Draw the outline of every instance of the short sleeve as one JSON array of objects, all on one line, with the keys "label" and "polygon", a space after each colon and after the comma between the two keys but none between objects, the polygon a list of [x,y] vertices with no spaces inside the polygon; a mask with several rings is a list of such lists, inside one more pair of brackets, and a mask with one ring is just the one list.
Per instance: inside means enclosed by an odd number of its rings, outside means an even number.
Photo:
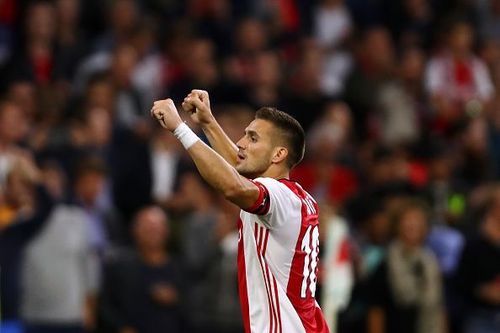
[{"label": "short sleeve", "polygon": [[300,200],[288,187],[277,180],[272,178],[258,178],[252,181],[259,189],[259,196],[254,205],[244,211],[260,216],[259,220],[268,228],[272,228],[277,226],[285,220],[287,216],[292,216],[294,213],[300,216],[301,202]]}]

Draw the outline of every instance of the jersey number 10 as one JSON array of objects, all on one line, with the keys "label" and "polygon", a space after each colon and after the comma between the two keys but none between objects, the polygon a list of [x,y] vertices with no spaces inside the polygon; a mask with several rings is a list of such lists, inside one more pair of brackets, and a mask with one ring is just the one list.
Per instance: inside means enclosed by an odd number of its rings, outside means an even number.
[{"label": "jersey number 10", "polygon": [[311,295],[314,297],[316,289],[317,278],[316,273],[316,269],[318,264],[319,246],[319,229],[317,225],[313,226],[309,225],[303,237],[301,246],[301,250],[305,252],[303,275],[303,279],[301,289],[301,297],[306,298],[308,288],[311,292]]}]

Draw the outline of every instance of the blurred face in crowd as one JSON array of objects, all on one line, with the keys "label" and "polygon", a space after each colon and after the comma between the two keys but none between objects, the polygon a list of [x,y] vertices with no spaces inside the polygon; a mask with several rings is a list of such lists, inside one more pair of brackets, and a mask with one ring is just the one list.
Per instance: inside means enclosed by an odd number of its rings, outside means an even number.
[{"label": "blurred face in crowd", "polygon": [[4,198],[6,203],[10,206],[17,209],[22,207],[31,205],[33,202],[33,192],[34,188],[33,185],[21,171],[16,169],[12,169],[7,176],[5,187]]},{"label": "blurred face in crowd", "polygon": [[449,44],[451,49],[454,54],[459,56],[468,55],[471,50],[474,41],[474,37],[472,28],[468,23],[462,22],[454,25],[450,31],[449,40]]},{"label": "blurred face in crowd", "polygon": [[130,83],[131,76],[136,65],[138,60],[137,58],[138,56],[136,50],[130,45],[122,45],[115,51],[112,64],[112,74],[114,82],[120,87],[127,87]]},{"label": "blurred face in crowd", "polygon": [[427,231],[427,217],[425,213],[422,209],[416,207],[412,207],[403,212],[400,217],[398,223],[398,238],[405,245],[412,248],[417,247],[421,245],[425,239]]},{"label": "blurred face in crowd", "polygon": [[317,93],[319,90],[322,70],[323,70],[322,64],[324,63],[324,51],[313,41],[308,41],[303,42],[302,49],[303,52],[295,74],[295,92],[302,95],[313,94]]},{"label": "blurred face in crowd", "polygon": [[169,232],[166,214],[158,207],[149,207],[140,211],[137,215],[133,229],[133,233],[134,239],[139,250],[156,250],[164,248],[166,244]]},{"label": "blurred face in crowd", "polygon": [[374,243],[378,244],[382,244],[386,242],[389,237],[390,233],[390,220],[385,212],[381,211],[373,215],[368,221],[367,225],[368,231],[367,231],[370,238]]},{"label": "blurred face in crowd", "polygon": [[15,104],[7,102],[0,105],[0,138],[4,144],[13,144],[18,142],[24,139],[28,132],[29,128],[29,124],[27,118],[25,114],[21,108]]},{"label": "blurred face in crowd", "polygon": [[134,0],[114,0],[111,8],[110,17],[111,23],[113,28],[117,33],[121,34],[129,32],[133,28],[137,21],[138,17],[138,12],[136,4]]},{"label": "blurred face in crowd", "polygon": [[56,0],[56,7],[58,22],[61,26],[68,27],[73,27],[77,25],[79,20],[80,0]]},{"label": "blurred face in crowd", "polygon": [[279,58],[277,54],[273,52],[261,52],[256,58],[256,63],[253,84],[261,86],[274,87],[278,86],[281,80],[281,71],[280,62]]},{"label": "blurred face in crowd", "polygon": [[387,29],[383,28],[373,28],[366,33],[364,43],[364,50],[365,55],[369,57],[373,65],[379,70],[386,70],[392,66],[394,62],[394,51],[390,35]]},{"label": "blurred face in crowd", "polygon": [[78,197],[84,204],[89,206],[93,205],[102,191],[104,187],[105,181],[105,177],[103,173],[96,171],[91,170],[87,170],[78,176],[76,183],[76,192]]},{"label": "blurred face in crowd", "polygon": [[35,116],[37,104],[36,106],[36,88],[34,83],[27,81],[19,81],[13,83],[9,86],[8,95],[10,100],[11,100],[23,110],[23,112],[31,118]]},{"label": "blurred face in crowd", "polygon": [[54,38],[56,27],[56,20],[54,7],[50,3],[46,2],[33,3],[29,8],[26,20],[26,28],[28,40],[37,40],[47,42],[51,42]]},{"label": "blurred face in crowd", "polygon": [[48,192],[55,198],[61,199],[64,197],[65,191],[66,181],[64,173],[62,169],[56,164],[48,164],[42,168],[42,176],[44,180],[44,183],[47,188]]},{"label": "blurred face in crowd", "polygon": [[89,107],[96,108],[102,108],[112,112],[114,108],[115,96],[115,92],[113,87],[109,81],[105,80],[101,80],[93,83],[87,88],[86,97],[86,102]]},{"label": "blurred face in crowd", "polygon": [[272,134],[278,130],[268,121],[261,119],[254,119],[245,130],[245,135],[236,143],[239,149],[236,167],[236,169],[240,174],[249,178],[255,178],[261,175],[269,168],[272,163],[272,159],[276,148],[275,138],[276,134]]},{"label": "blurred face in crowd", "polygon": [[435,159],[431,162],[430,169],[431,173],[431,177],[436,180],[447,180],[450,178],[451,174],[451,160],[445,156],[443,156]]},{"label": "blurred face in crowd", "polygon": [[240,51],[247,52],[254,52],[259,51],[265,48],[267,41],[266,32],[263,25],[260,21],[253,19],[249,19],[242,22],[238,28],[236,37],[237,39],[236,43]]},{"label": "blurred face in crowd", "polygon": [[197,80],[208,85],[212,84],[218,79],[218,73],[214,58],[214,45],[209,39],[201,39],[197,40],[193,40],[191,44],[189,55],[186,59],[188,62],[186,65],[192,77]]},{"label": "blurred face in crowd", "polygon": [[102,108],[93,108],[88,110],[86,128],[86,133],[94,144],[98,146],[106,145],[110,142],[112,129],[112,121],[111,116],[109,111]]},{"label": "blurred face in crowd", "polygon": [[486,120],[483,118],[474,118],[468,125],[463,137],[463,144],[468,152],[477,155],[483,155],[487,154],[488,150],[488,138],[487,134],[488,132]]},{"label": "blurred face in crowd", "polygon": [[497,188],[493,193],[487,210],[487,216],[492,220],[496,221],[499,226],[500,224],[500,189]]},{"label": "blurred face in crowd", "polygon": [[[344,144],[348,141],[351,130],[352,122],[351,111],[348,105],[342,102],[335,102],[325,105],[325,111],[324,116],[320,120],[320,125],[325,126],[328,131],[330,139],[335,147],[333,148],[342,148]],[[335,151],[331,151],[332,153]]]},{"label": "blurred face in crowd", "polygon": [[404,52],[401,61],[401,74],[403,79],[414,82],[419,82],[422,78],[424,70],[425,62],[425,57],[423,51],[417,48],[410,48]]}]

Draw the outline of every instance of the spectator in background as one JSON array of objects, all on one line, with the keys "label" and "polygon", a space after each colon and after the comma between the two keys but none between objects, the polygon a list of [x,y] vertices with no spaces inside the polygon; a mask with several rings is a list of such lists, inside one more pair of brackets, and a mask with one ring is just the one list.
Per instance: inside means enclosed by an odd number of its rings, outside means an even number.
[{"label": "spectator in background", "polygon": [[314,32],[315,40],[324,53],[321,66],[320,87],[323,94],[330,97],[339,97],[344,91],[346,77],[350,74],[353,66],[353,60],[351,54],[345,49],[348,43],[354,28],[350,12],[344,0],[325,0],[315,5],[313,16]]},{"label": "spectator in background", "polygon": [[344,218],[335,213],[331,207],[325,205],[321,207],[322,216],[320,221],[321,225],[320,240],[322,246],[322,258],[321,256],[319,287],[317,292],[320,297],[320,303],[331,332],[337,332],[338,324],[338,314],[347,308],[351,298],[351,293],[354,282],[354,275],[350,246],[349,226]]},{"label": "spectator in background", "polygon": [[179,189],[176,195],[184,201],[181,205],[188,211],[181,219],[180,223],[182,228],[180,244],[183,266],[185,271],[190,278],[187,279],[189,287],[186,291],[186,298],[184,308],[186,317],[190,317],[190,331],[197,333],[208,332],[212,329],[210,319],[210,314],[214,307],[213,300],[209,301],[210,295],[216,287],[209,277],[214,268],[218,254],[218,243],[216,231],[219,216],[221,212],[216,204],[214,194],[201,180],[196,173],[187,173],[181,176]]},{"label": "spectator in background", "polygon": [[358,184],[356,175],[347,167],[338,162],[338,156],[342,153],[348,152],[348,144],[351,128],[351,115],[349,107],[343,103],[331,103],[325,108],[325,112],[323,116],[312,128],[310,132],[309,149],[306,161],[296,167],[291,174],[291,178],[296,180],[320,202],[336,207],[342,204],[356,193]]},{"label": "spectator in background", "polygon": [[[91,247],[89,228],[84,210],[76,206],[59,203],[54,207],[43,228],[30,242],[25,251],[22,262],[22,280],[21,315],[26,327],[26,333],[81,333],[92,330],[95,325],[95,302],[98,285],[98,264],[97,255]],[[61,170],[58,166],[49,164],[44,169],[42,175],[47,183],[52,196],[62,201],[65,190],[65,180]]]},{"label": "spectator in background", "polygon": [[258,18],[248,18],[238,23],[234,36],[234,42],[233,40],[234,49],[232,53],[225,62],[225,73],[229,81],[235,84],[245,85],[249,83],[247,79],[251,78],[254,70],[254,57],[259,53],[263,51],[268,47],[269,41],[269,34],[264,24]]},{"label": "spectator in background", "polygon": [[433,1],[427,0],[404,0],[395,2],[387,0],[388,8],[385,8],[388,12],[386,20],[395,40],[402,44],[403,48],[412,45],[417,45],[421,47],[427,48],[431,47],[433,41],[436,15]]},{"label": "spectator in background", "polygon": [[79,24],[80,20],[81,7],[84,3],[80,0],[58,0],[54,2],[57,25],[55,39],[55,52],[58,62],[56,69],[55,76],[58,81],[58,88],[63,89],[65,94],[69,97],[72,92],[73,87],[71,86],[78,64],[82,60],[88,49],[88,44],[83,32]]},{"label": "spectator in background", "polygon": [[457,173],[468,190],[473,189],[482,183],[494,180],[494,161],[490,158],[489,143],[490,128],[486,118],[482,117],[475,117],[463,125],[462,129],[458,131],[458,140],[460,144],[460,153],[461,159],[458,164]]},{"label": "spectator in background", "polygon": [[500,331],[500,324],[499,320],[500,314],[500,189],[499,185],[492,185],[485,203],[484,217],[476,233],[467,241],[457,274],[457,278],[459,290],[465,298],[467,311],[465,321],[463,325],[465,333],[491,333]]},{"label": "spectator in background", "polygon": [[15,43],[15,38],[14,31],[15,33],[16,13],[18,8],[16,0],[6,0],[8,1],[3,1],[0,5],[0,66],[4,64],[4,63],[11,55],[12,50]]},{"label": "spectator in background", "polygon": [[485,65],[472,51],[474,40],[474,30],[470,23],[464,20],[457,19],[449,24],[446,34],[445,48],[428,62],[425,78],[425,86],[435,110],[434,121],[434,130],[442,134],[446,134],[458,120],[463,118],[467,115],[474,116],[480,113],[486,109],[494,94],[494,90],[489,73]]},{"label": "spectator in background", "polygon": [[24,19],[24,39],[22,43],[7,65],[7,70],[9,79],[26,78],[35,83],[42,86],[46,86],[53,82],[55,70],[59,64],[54,51],[57,25],[55,7],[50,1],[33,1],[28,5]]},{"label": "spectator in background", "polygon": [[387,250],[387,246],[390,240],[390,221],[387,210],[382,199],[377,197],[370,197],[365,199],[362,204],[363,208],[358,210],[356,215],[351,216],[350,225],[350,245],[349,250],[354,279],[348,307],[340,313],[339,322],[339,332],[362,333],[366,333],[367,323],[367,316],[370,303],[371,286],[370,283],[374,274],[385,259]]},{"label": "spectator in background", "polygon": [[320,46],[326,49],[330,49],[335,48],[342,44],[350,34],[352,29],[352,22],[349,11],[343,0],[323,0],[315,9],[315,15],[314,19],[315,27],[315,36],[317,41]]},{"label": "spectator in background", "polygon": [[377,94],[377,101],[381,141],[386,145],[392,147],[411,144],[416,142],[420,136],[421,128],[420,129],[421,122],[425,113],[425,103],[421,81],[423,74],[425,59],[423,51],[415,47],[404,49],[399,60],[399,70],[396,74],[393,79],[381,84],[380,89]]},{"label": "spectator in background", "polygon": [[108,3],[108,20],[107,22],[109,25],[104,33],[99,36],[95,42],[94,49],[98,52],[105,51],[110,51],[117,48],[120,45],[128,42],[130,35],[137,23],[141,14],[136,0],[117,0]]},{"label": "spectator in background", "polygon": [[485,39],[494,39],[498,41],[500,38],[500,0],[489,0],[487,1],[477,1],[478,16],[479,28],[480,36]]},{"label": "spectator in background", "polygon": [[91,250],[101,259],[102,259],[118,246],[124,244],[125,238],[122,222],[119,215],[112,205],[112,203],[107,196],[110,188],[106,188],[107,178],[107,170],[105,165],[102,160],[89,157],[81,160],[76,170],[74,184],[73,203],[81,208],[87,224],[85,229],[89,233],[87,238]]},{"label": "spectator in background", "polygon": [[156,131],[153,136],[150,146],[151,160],[151,196],[157,204],[170,209],[174,209],[179,208],[176,199],[183,200],[174,191],[177,182],[180,161],[182,152],[177,141],[172,139],[168,134],[163,131]]},{"label": "spectator in background", "polygon": [[105,273],[102,291],[100,298],[100,315],[102,320],[103,332],[135,333],[181,332],[181,322],[179,305],[182,279],[176,259],[166,249],[170,233],[167,216],[158,206],[150,206],[140,210],[135,217],[132,230],[135,243],[135,251],[131,253],[122,253],[108,262]]},{"label": "spectator in background", "polygon": [[240,308],[237,290],[237,271],[234,263],[237,253],[237,239],[238,235],[234,221],[238,220],[238,209],[213,193],[201,180],[197,174],[187,173],[182,176],[178,196],[182,196],[187,202],[183,203],[189,212],[181,218],[182,230],[180,243],[183,266],[188,277],[186,281],[189,287],[186,291],[184,306],[184,317],[189,318],[189,332],[194,333],[239,332],[243,330],[241,317],[238,312]]},{"label": "spectator in background", "polygon": [[438,264],[432,253],[425,249],[424,244],[427,231],[428,216],[425,208],[418,202],[409,201],[400,206],[394,218],[396,234],[396,238],[388,247],[386,260],[379,268],[373,277],[371,284],[371,298],[372,304],[369,314],[367,332],[372,333],[389,333],[404,332],[427,333],[446,333],[446,324],[442,291],[442,282]]},{"label": "spectator in background", "polygon": [[208,303],[214,305],[209,312],[210,318],[209,322],[212,329],[212,333],[238,333],[244,331],[242,318],[240,315],[241,311],[238,290],[238,276],[237,267],[233,264],[237,259],[237,250],[239,235],[236,224],[234,222],[239,216],[239,209],[234,205],[219,197],[217,203],[220,212],[218,216],[215,230],[215,234],[217,243],[217,254],[215,261],[208,278],[209,282],[213,287],[210,291]]},{"label": "spectator in background", "polygon": [[157,31],[156,22],[150,18],[144,18],[132,32],[130,38],[130,42],[136,51],[138,56],[138,61],[132,73],[132,84],[139,91],[141,98],[141,105],[149,105],[160,96],[164,87],[164,78],[159,73],[163,73],[165,65],[158,48],[158,44],[155,39]]},{"label": "spectator in background", "polygon": [[145,123],[145,115],[139,90],[132,85],[132,74],[138,61],[138,55],[136,50],[129,44],[119,44],[114,50],[111,61],[110,72],[110,76],[116,95],[116,99],[114,111],[116,120],[119,125],[136,130],[140,124]]},{"label": "spectator in background", "polygon": [[309,129],[315,118],[319,115],[325,101],[325,96],[321,89],[321,77],[323,73],[324,52],[313,39],[303,38],[298,45],[298,58],[292,65],[288,82],[286,101],[284,109],[299,121],[306,131]]},{"label": "spectator in background", "polygon": [[353,110],[354,130],[361,139],[371,138],[376,135],[374,127],[373,120],[376,109],[377,94],[381,85],[393,77],[395,67],[395,56],[394,45],[390,37],[389,31],[384,26],[376,26],[364,30],[360,39],[356,40],[354,48],[354,54],[355,64],[352,71],[346,80],[343,98]]},{"label": "spectator in background", "polygon": [[1,296],[0,314],[1,318],[0,329],[3,333],[23,333],[23,328],[20,315],[21,283],[21,270],[23,253],[30,241],[42,229],[50,214],[54,203],[45,186],[36,165],[29,159],[25,157],[18,157],[13,162],[5,183],[0,192],[0,263],[2,277],[0,281],[0,292]]},{"label": "spectator in background", "polygon": [[182,62],[183,75],[175,85],[171,87],[169,95],[175,98],[183,98],[191,91],[192,87],[197,87],[205,89],[215,89],[216,95],[223,100],[227,98],[224,93],[225,88],[221,86],[221,78],[215,60],[215,51],[214,44],[210,39],[192,38],[187,46],[187,53]]},{"label": "spectator in background", "polygon": [[344,48],[348,41],[353,29],[353,25],[349,10],[346,5],[344,0],[324,0],[315,6],[313,19],[314,21],[314,36],[318,45],[322,50],[324,54],[320,79],[320,86],[322,93],[330,97],[339,97],[344,91],[344,84],[346,77],[350,74],[353,64],[352,56]]},{"label": "spectator in background", "polygon": [[16,104],[10,101],[0,101],[0,185],[5,185],[7,175],[11,169],[16,158],[20,156],[26,156],[28,152],[20,148],[19,145],[26,137],[30,128],[29,120],[23,110]]}]

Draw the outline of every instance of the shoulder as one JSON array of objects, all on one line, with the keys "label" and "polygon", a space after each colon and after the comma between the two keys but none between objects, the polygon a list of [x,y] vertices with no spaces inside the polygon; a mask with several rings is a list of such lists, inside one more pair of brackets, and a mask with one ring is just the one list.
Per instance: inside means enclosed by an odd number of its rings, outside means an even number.
[{"label": "shoulder", "polygon": [[292,198],[302,197],[301,196],[306,193],[300,185],[296,182],[286,179],[277,179],[265,177],[261,177],[254,179],[254,182],[261,184],[270,192],[277,192]]},{"label": "shoulder", "polygon": [[67,224],[70,223],[74,227],[75,225],[86,226],[86,215],[84,210],[78,206],[65,204],[61,204],[56,206],[52,212],[50,219],[59,221],[62,220]]}]

